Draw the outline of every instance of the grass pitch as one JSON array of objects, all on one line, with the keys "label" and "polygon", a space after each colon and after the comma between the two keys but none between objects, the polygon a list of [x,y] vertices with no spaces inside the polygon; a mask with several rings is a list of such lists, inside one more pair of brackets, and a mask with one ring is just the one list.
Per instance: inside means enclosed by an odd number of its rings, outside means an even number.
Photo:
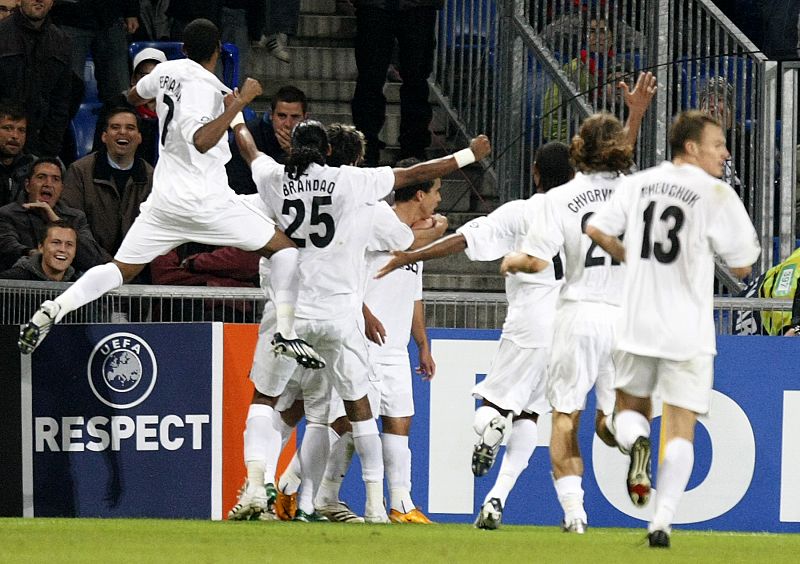
[{"label": "grass pitch", "polygon": [[316,563],[413,563],[574,562],[682,562],[724,563],[745,562],[797,562],[800,551],[800,535],[782,534],[711,533],[688,531],[673,532],[672,548],[665,550],[649,549],[643,530],[590,528],[585,536],[566,534],[555,527],[505,526],[496,531],[479,531],[468,525],[367,525],[192,521],[139,519],[40,519],[0,519],[0,562],[26,562],[179,563],[251,562]]}]

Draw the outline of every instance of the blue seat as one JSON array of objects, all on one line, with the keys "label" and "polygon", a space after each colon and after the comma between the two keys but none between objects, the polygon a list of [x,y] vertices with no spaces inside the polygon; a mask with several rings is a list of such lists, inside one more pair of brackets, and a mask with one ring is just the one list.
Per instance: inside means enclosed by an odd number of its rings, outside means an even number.
[{"label": "blue seat", "polygon": [[[237,45],[230,43],[223,43],[220,58],[223,71],[223,83],[232,88],[238,86],[239,78],[239,51]],[[129,45],[129,56],[132,61],[138,52],[145,48],[153,48],[158,49],[164,52],[168,60],[187,58],[183,52],[183,42],[135,42]]]},{"label": "blue seat", "polygon": [[70,130],[75,146],[75,160],[82,158],[92,151],[95,131],[99,113],[103,105],[99,101],[82,103],[77,113],[70,123]]},{"label": "blue seat", "polygon": [[84,84],[84,92],[83,103],[90,103],[99,102],[99,98],[97,82],[95,76],[95,66],[92,57],[88,56],[86,59],[84,66],[83,78]]}]

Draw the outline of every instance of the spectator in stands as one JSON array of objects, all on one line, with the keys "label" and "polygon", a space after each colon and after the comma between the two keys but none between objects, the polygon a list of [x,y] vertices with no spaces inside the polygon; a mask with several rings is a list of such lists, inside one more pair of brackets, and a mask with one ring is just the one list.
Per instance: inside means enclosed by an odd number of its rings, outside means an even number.
[{"label": "spectator in stands", "polygon": [[378,135],[385,122],[386,102],[383,90],[396,38],[398,44],[400,73],[403,82],[400,89],[401,111],[399,139],[401,159],[413,157],[426,161],[425,150],[431,143],[429,127],[432,117],[427,80],[432,70],[435,45],[435,27],[438,11],[444,4],[443,0],[361,0],[356,4],[357,32],[355,43],[355,55],[358,74],[355,91],[351,104],[354,126],[364,134],[367,141],[365,166],[377,166],[380,156],[380,149],[386,145],[379,140]]},{"label": "spectator in stands", "polygon": [[[258,271],[259,255],[230,247],[216,247],[194,243],[187,243],[152,261],[150,266],[153,284],[219,287],[258,287]],[[250,304],[240,303],[227,307],[211,300],[204,304],[205,311],[215,320],[255,322],[255,317]],[[186,303],[180,313],[182,320],[193,319],[208,319],[208,316],[197,310],[196,304]],[[169,313],[175,316],[178,312],[162,312],[162,321],[171,319]]]},{"label": "spectator in stands", "polygon": [[165,12],[169,19],[171,39],[175,41],[183,41],[183,31],[188,23],[196,19],[201,18],[207,19],[211,21],[219,28],[221,24],[221,17],[222,0],[169,0],[168,5]]},{"label": "spectator in stands", "polygon": [[49,16],[54,0],[20,0],[19,9],[10,17],[0,22],[0,96],[22,104],[25,109],[28,120],[27,142],[26,147],[31,153],[41,156],[58,155],[61,149],[62,141],[70,119],[70,94],[72,82],[70,38],[53,24]]},{"label": "spectator in stands", "polygon": [[0,21],[9,17],[12,13],[18,6],[19,2],[18,0],[0,0]]},{"label": "spectator in stands", "polygon": [[[100,150],[103,145],[102,137],[109,114],[113,111],[120,108],[128,108],[134,110],[139,118],[139,127],[142,139],[141,143],[138,147],[136,156],[141,158],[154,167],[158,157],[158,118],[155,111],[156,100],[152,100],[142,105],[134,107],[127,102],[127,88],[106,102],[101,110],[96,129],[93,150]],[[138,52],[133,60],[133,72],[131,76],[130,87],[135,86],[141,78],[149,74],[158,64],[166,61],[167,57],[163,51],[153,48],[145,48]]]},{"label": "spectator in stands", "polygon": [[288,37],[296,34],[299,19],[300,7],[300,0],[267,0],[267,8],[265,32],[258,44],[266,47],[272,56],[285,63],[291,63],[291,55],[288,49]]},{"label": "spectator in stands", "polygon": [[[585,94],[587,102],[591,105],[597,103],[602,104],[602,98],[598,99],[596,94],[602,91],[600,87],[606,82],[604,66],[616,59],[613,30],[600,7],[593,4],[586,11],[582,20],[585,27],[581,35],[585,42],[578,55],[562,68],[568,79],[572,82],[579,93]],[[545,93],[542,107],[543,117],[542,121],[544,138],[550,141],[569,142],[569,128],[566,96],[562,97],[562,93],[557,85],[553,84]]]},{"label": "spectator in stands", "polygon": [[45,157],[34,162],[25,183],[27,198],[26,203],[14,202],[0,208],[0,269],[6,269],[12,266],[20,257],[34,254],[37,250],[39,238],[38,232],[48,223],[64,220],[73,225],[79,235],[75,265],[77,269],[84,271],[93,266],[109,262],[112,258],[97,242],[93,236],[84,213],[59,201],[62,191],[63,166],[57,158]]},{"label": "spectator in stands", "polygon": [[[260,119],[249,120],[246,125],[253,137],[258,150],[270,156],[278,162],[283,163],[289,152],[291,144],[291,133],[296,125],[307,118],[308,112],[307,99],[303,91],[293,86],[284,86],[272,97],[270,114],[265,113]],[[230,146],[232,157],[226,167],[230,185],[238,194],[252,194],[257,192],[250,168],[243,160],[236,142],[231,139]]]},{"label": "spectator in stands", "polygon": [[132,40],[163,41],[169,40],[170,32],[169,23],[169,19],[166,14],[166,10],[169,4],[169,0],[140,0],[140,10],[139,15],[140,27],[134,35]]},{"label": "spectator in stands", "polygon": [[[220,29],[222,43],[234,43],[239,51],[239,66],[242,70],[246,68],[250,53],[250,40],[257,41],[261,36],[264,28],[265,4],[264,0],[223,0],[220,18],[221,22]],[[244,82],[244,72],[240,72],[239,86]]]},{"label": "spectator in stands", "polygon": [[139,213],[139,207],[147,198],[152,188],[153,167],[136,154],[142,138],[139,128],[137,114],[131,108],[118,108],[109,112],[102,136],[104,147],[73,163],[68,169],[64,180],[63,203],[85,213],[91,230],[99,244],[110,256],[114,256],[123,238]]},{"label": "spectator in stands", "polygon": [[139,0],[73,0],[68,2],[57,2],[52,13],[53,20],[72,40],[72,70],[78,76],[83,78],[86,58],[90,52],[94,62],[94,70],[100,102],[104,102],[124,89],[129,82],[126,34],[132,34],[138,29]]},{"label": "spectator in stands", "polygon": [[[726,136],[727,145],[731,151],[735,145],[733,137],[734,129],[734,110],[735,106],[733,86],[723,76],[712,76],[707,79],[698,93],[698,109],[709,115],[719,122]],[[722,179],[733,187],[740,196],[742,196],[742,182],[735,169],[734,165],[733,156],[729,156],[725,162]]]},{"label": "spectator in stands", "polygon": [[0,207],[15,201],[22,195],[24,180],[27,176],[34,157],[24,152],[27,132],[27,120],[20,106],[13,103],[0,101]]},{"label": "spectator in stands", "polygon": [[78,235],[76,230],[69,223],[64,220],[47,224],[41,231],[37,251],[31,255],[22,257],[10,268],[0,273],[0,278],[7,279],[41,281],[72,282],[77,278],[75,269],[71,266],[76,254]]}]

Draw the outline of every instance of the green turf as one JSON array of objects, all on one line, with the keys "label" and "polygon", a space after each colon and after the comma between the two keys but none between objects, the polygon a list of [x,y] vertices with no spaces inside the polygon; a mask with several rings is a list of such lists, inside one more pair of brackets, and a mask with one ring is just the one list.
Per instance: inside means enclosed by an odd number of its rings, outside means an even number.
[{"label": "green turf", "polygon": [[505,526],[496,531],[480,531],[466,525],[362,525],[241,522],[237,523],[198,521],[134,519],[40,519],[0,519],[0,562],[100,562],[104,563],[205,562],[256,563],[260,562],[381,563],[445,563],[583,562],[622,563],[671,562],[733,563],[738,562],[797,562],[800,557],[800,535],[785,535],[675,531],[671,550],[657,550],[647,547],[643,530],[590,528],[584,536],[566,534],[554,527]]}]

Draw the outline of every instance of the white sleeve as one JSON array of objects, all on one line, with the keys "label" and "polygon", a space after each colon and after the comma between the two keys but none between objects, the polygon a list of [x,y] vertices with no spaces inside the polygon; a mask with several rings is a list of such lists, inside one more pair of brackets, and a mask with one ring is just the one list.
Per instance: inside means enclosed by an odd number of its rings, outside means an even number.
[{"label": "white sleeve", "polygon": [[711,246],[715,253],[719,255],[726,265],[734,268],[751,266],[757,259],[760,253],[760,248],[757,235],[750,219],[743,204],[732,188],[726,185],[724,190],[715,192],[721,196],[714,201],[713,206],[708,207],[718,211],[709,223],[709,229],[708,233]]},{"label": "white sleeve", "polygon": [[274,190],[274,184],[282,180],[284,165],[278,163],[267,154],[262,154],[251,162],[251,173],[261,199],[267,204],[267,207],[271,209],[270,204],[272,194]]},{"label": "white sleeve", "polygon": [[564,237],[562,224],[558,217],[552,198],[545,197],[541,205],[532,215],[528,232],[519,250],[527,254],[549,262],[558,253],[564,244]]},{"label": "white sleeve", "polygon": [[367,249],[371,251],[381,251],[404,250],[410,247],[414,241],[414,235],[410,227],[399,220],[398,216],[386,202],[379,202],[374,205],[372,227]]},{"label": "white sleeve", "polygon": [[148,99],[153,99],[157,97],[159,90],[160,74],[154,71],[143,77],[136,83],[135,88],[137,93],[141,98]]},{"label": "white sleeve", "polygon": [[587,226],[591,225],[605,234],[619,237],[624,233],[626,226],[628,214],[633,204],[631,200],[631,196],[633,192],[633,184],[628,184],[623,180],[618,186],[609,200],[594,213],[588,221]]},{"label": "white sleeve", "polygon": [[464,236],[467,246],[465,253],[471,261],[489,261],[496,260],[515,250],[515,242],[524,211],[524,201],[512,201],[503,205],[487,216],[477,218],[458,228],[456,232]]},{"label": "white sleeve", "polygon": [[360,204],[364,204],[373,203],[383,199],[393,191],[395,182],[394,173],[391,167],[361,168],[347,166],[343,166],[339,169],[346,174],[350,184],[348,195]]}]

